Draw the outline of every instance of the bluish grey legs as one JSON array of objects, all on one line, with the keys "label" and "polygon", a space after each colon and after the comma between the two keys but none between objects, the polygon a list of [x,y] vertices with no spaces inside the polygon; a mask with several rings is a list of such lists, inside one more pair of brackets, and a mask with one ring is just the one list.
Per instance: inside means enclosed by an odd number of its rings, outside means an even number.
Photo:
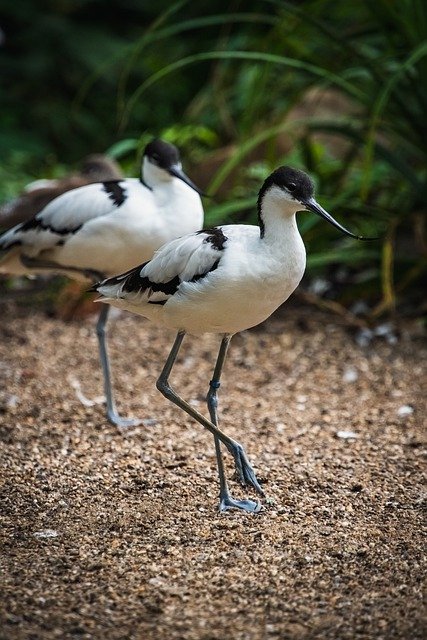
[{"label": "bluish grey legs", "polygon": [[106,325],[110,308],[108,304],[103,304],[99,315],[96,327],[96,331],[98,339],[101,365],[103,374],[104,384],[104,390],[106,399],[107,411],[107,418],[111,423],[120,428],[124,428],[138,425],[142,421],[135,419],[125,419],[120,417],[117,411],[112,391],[111,380],[111,374],[106,342]]},{"label": "bluish grey legs", "polygon": [[[220,511],[223,511],[234,508],[241,509],[251,512],[258,512],[261,508],[261,503],[248,500],[236,500],[231,497],[226,480],[221,450],[221,446],[220,441],[216,435],[214,435],[217,462],[220,487]],[[207,397],[207,404],[212,423],[216,426],[218,425],[218,413],[217,415],[218,402],[217,391],[220,386],[220,377],[230,341],[232,336],[227,334],[223,338],[218,355],[212,379],[209,384],[209,391]]]},{"label": "bluish grey legs", "polygon": [[[237,474],[242,484],[247,484],[253,487],[260,495],[264,496],[264,492],[259,484],[254,471],[241,444],[230,438],[211,422],[179,396],[169,384],[169,377],[186,332],[179,331],[163,369],[157,381],[157,387],[165,397],[182,409],[212,433],[217,438],[215,442],[221,491],[221,501],[227,499],[231,501],[227,488],[221,454],[218,441],[223,442],[233,456]],[[235,501],[233,505],[224,502],[224,509],[232,506],[249,511],[259,510],[259,506],[251,501]],[[229,339],[225,342],[223,341],[215,370],[220,373],[227,350]]]},{"label": "bluish grey legs", "polygon": [[[111,374],[107,349],[106,344],[106,324],[110,307],[106,304],[102,306],[97,322],[96,329],[99,345],[100,357],[104,381],[104,390],[106,398],[107,410],[107,418],[111,423],[120,428],[124,428],[141,424],[141,420],[135,419],[124,419],[119,416],[115,406],[111,384]],[[58,273],[70,271],[81,273],[86,277],[95,281],[99,281],[103,279],[105,275],[95,270],[78,268],[73,266],[59,265],[53,262],[22,255],[20,258],[22,263],[26,266],[32,268],[53,270]]]}]

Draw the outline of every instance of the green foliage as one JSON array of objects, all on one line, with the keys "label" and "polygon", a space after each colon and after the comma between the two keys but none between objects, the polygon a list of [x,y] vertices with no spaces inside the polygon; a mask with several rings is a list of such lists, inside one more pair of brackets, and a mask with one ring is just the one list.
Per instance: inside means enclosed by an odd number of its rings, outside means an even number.
[{"label": "green foliage", "polygon": [[[423,234],[427,188],[427,127],[425,116],[427,101],[427,9],[423,0],[380,0],[346,4],[325,0],[290,1],[268,0],[225,1],[192,3],[188,1],[143,3],[132,0],[103,3],[87,0],[71,3],[50,0],[43,11],[27,0],[4,7],[5,40],[0,66],[5,98],[0,108],[4,125],[0,137],[3,165],[0,175],[0,198],[10,196],[25,180],[63,171],[62,163],[75,162],[90,151],[105,151],[122,161],[129,172],[136,174],[141,150],[151,135],[161,135],[181,147],[186,162],[203,163],[212,151],[233,143],[234,149],[212,177],[209,191],[215,199],[206,203],[208,224],[240,220],[254,221],[256,194],[263,177],[282,162],[308,169],[316,181],[319,201],[349,227],[367,235],[382,235],[378,243],[362,244],[338,237],[335,230],[311,215],[302,213],[299,221],[309,252],[309,274],[322,273],[332,278],[337,266],[346,266],[349,284],[354,283],[354,294],[371,298],[375,315],[391,309],[397,301],[416,297],[426,273],[426,243]],[[307,98],[315,89],[321,95],[335,96],[335,111],[306,110]]]}]

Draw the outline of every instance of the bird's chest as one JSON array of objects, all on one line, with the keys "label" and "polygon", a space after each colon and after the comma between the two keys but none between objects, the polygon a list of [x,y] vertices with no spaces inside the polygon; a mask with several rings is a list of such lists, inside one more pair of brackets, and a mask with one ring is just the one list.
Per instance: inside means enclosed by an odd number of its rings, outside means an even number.
[{"label": "bird's chest", "polygon": [[155,220],[153,220],[154,228],[164,234],[167,240],[199,230],[203,223],[203,210],[200,198],[194,191],[179,184],[177,185],[171,185],[168,189],[158,190],[154,195],[156,213]]},{"label": "bird's chest", "polygon": [[262,260],[260,256],[252,257],[248,251],[243,258],[223,264],[223,268],[213,272],[211,283],[204,293],[200,295],[200,308],[207,308],[203,322],[212,331],[232,333],[254,326],[269,317],[291,294],[298,285],[304,272],[305,260],[305,255],[298,254],[294,259],[285,261],[278,259],[272,254]]},{"label": "bird's chest", "polygon": [[239,298],[245,299],[250,306],[255,304],[266,309],[274,309],[286,299],[298,285],[303,275],[306,263],[304,246],[302,242],[284,252],[266,251],[262,254],[252,252],[248,252],[234,264],[230,263],[228,282],[231,289],[235,288],[239,293]]}]

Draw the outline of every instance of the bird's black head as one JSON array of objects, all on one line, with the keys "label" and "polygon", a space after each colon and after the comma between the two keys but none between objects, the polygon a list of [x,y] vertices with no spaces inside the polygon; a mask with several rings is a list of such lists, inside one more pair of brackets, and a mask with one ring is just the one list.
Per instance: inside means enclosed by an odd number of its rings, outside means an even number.
[{"label": "bird's black head", "polygon": [[155,139],[148,144],[147,144],[144,151],[144,155],[149,159],[151,163],[156,165],[166,170],[176,165],[180,164],[180,155],[177,147],[160,139]]},{"label": "bird's black head", "polygon": [[289,196],[288,200],[294,200],[302,204],[314,196],[314,185],[311,179],[307,174],[300,170],[285,166],[281,166],[272,173],[265,181],[260,190],[258,199],[259,203],[267,190],[274,186],[278,187],[285,192]]},{"label": "bird's black head", "polygon": [[262,204],[265,194],[274,190],[275,197],[280,199],[287,203],[287,207],[294,205],[293,213],[299,210],[310,210],[325,219],[331,224],[347,235],[359,239],[375,239],[373,238],[365,238],[354,234],[345,228],[317,203],[314,197],[314,185],[311,179],[307,174],[300,170],[289,167],[283,166],[275,170],[264,182],[259,192],[258,201],[258,210],[261,238],[264,234],[264,227],[265,223]]},{"label": "bird's black head", "polygon": [[175,146],[160,139],[155,139],[145,146],[144,157],[153,165],[162,169],[171,176],[179,179],[201,195],[205,195],[190,179],[184,172],[181,164],[179,151]]}]

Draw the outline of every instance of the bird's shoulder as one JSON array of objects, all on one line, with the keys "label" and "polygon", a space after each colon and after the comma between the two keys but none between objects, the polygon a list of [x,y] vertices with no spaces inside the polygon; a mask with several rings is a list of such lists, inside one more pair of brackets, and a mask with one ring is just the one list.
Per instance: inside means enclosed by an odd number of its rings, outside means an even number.
[{"label": "bird's shoulder", "polygon": [[136,193],[145,192],[150,195],[150,189],[144,186],[138,179],[119,179],[89,184],[66,192],[57,197],[50,202],[37,214],[31,219],[21,224],[15,231],[21,233],[44,230],[59,235],[73,234],[80,230],[83,225],[95,219],[126,210],[130,199]]},{"label": "bird's shoulder", "polygon": [[120,209],[127,204],[130,196],[140,184],[139,180],[121,179],[94,183],[71,190],[54,199],[34,218],[37,222],[50,224],[54,227],[58,224],[72,228],[77,224],[81,225],[91,219],[106,215]]},{"label": "bird's shoulder", "polygon": [[154,282],[166,281],[176,276],[182,281],[194,281],[210,270],[215,263],[220,261],[227,247],[228,238],[225,227],[212,227],[187,235],[171,241],[156,251],[152,259],[145,265],[143,275],[149,278]]}]

